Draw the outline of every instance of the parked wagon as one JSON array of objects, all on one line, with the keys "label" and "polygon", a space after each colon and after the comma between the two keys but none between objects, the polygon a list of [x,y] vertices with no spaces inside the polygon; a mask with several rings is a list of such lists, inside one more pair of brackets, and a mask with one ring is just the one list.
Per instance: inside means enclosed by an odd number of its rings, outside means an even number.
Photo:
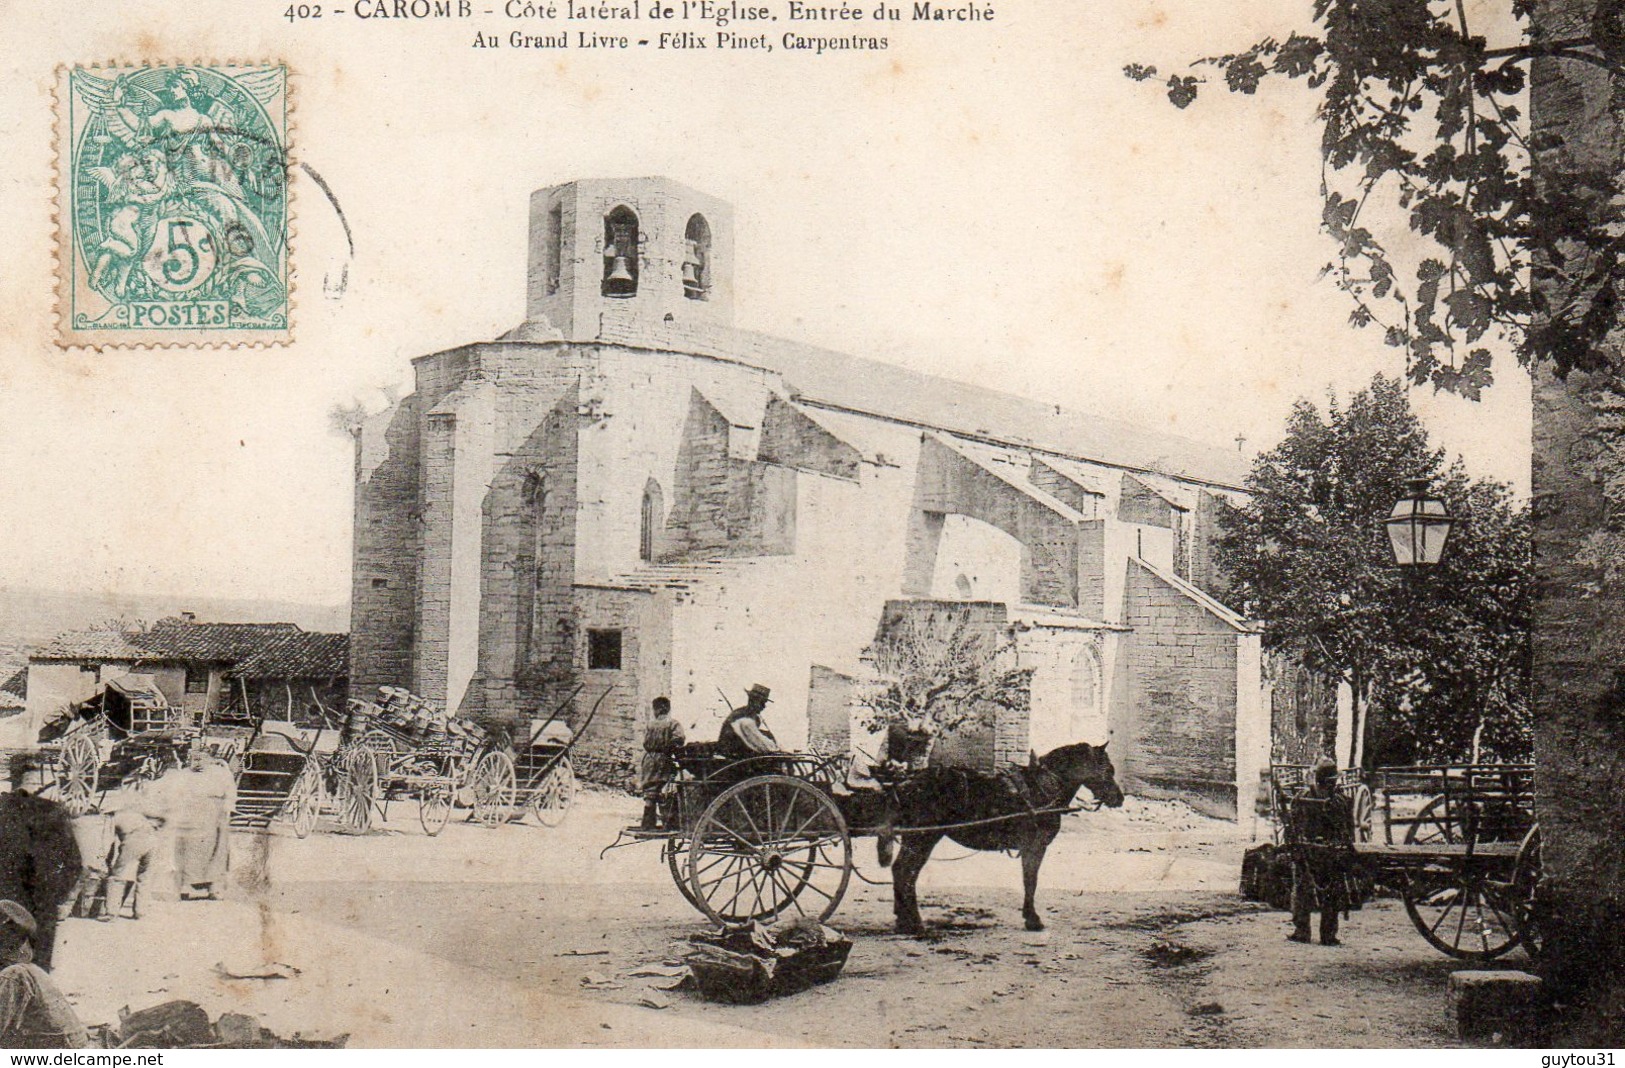
[{"label": "parked wagon", "polygon": [[1440,951],[1463,960],[1491,960],[1522,944],[1532,956],[1539,952],[1539,936],[1531,907],[1540,872],[1540,836],[1533,809],[1533,769],[1531,765],[1461,764],[1378,769],[1374,777],[1387,831],[1382,840],[1355,844],[1355,853],[1378,876],[1401,889],[1407,913],[1423,938]]},{"label": "parked wagon", "polygon": [[[1367,877],[1397,891],[1415,928],[1430,945],[1455,958],[1480,961],[1494,959],[1522,944],[1532,956],[1540,949],[1531,906],[1540,863],[1539,834],[1533,814],[1531,765],[1457,764],[1381,768],[1368,775],[1356,768],[1338,772],[1337,791],[1349,800],[1355,823],[1354,855]],[[1287,826],[1287,807],[1308,780],[1308,766],[1278,764],[1271,769],[1271,807],[1278,829]]]},{"label": "parked wagon", "polygon": [[41,794],[59,800],[74,816],[95,810],[110,789],[139,786],[184,765],[193,747],[210,745],[229,757],[236,739],[228,733],[212,739],[190,713],[171,704],[149,675],[129,674],[108,680],[92,698],[72,704],[43,725],[36,750],[43,776]]}]

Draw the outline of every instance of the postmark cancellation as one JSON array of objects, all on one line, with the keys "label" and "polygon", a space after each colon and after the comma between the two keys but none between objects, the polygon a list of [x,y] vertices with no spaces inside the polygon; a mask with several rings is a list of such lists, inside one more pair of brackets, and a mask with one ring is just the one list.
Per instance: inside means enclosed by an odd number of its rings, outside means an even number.
[{"label": "postmark cancellation", "polygon": [[290,336],[288,145],[289,112],[288,69],[283,64],[147,65],[59,68],[57,90],[57,202],[58,342],[64,346],[243,345],[284,343]]}]

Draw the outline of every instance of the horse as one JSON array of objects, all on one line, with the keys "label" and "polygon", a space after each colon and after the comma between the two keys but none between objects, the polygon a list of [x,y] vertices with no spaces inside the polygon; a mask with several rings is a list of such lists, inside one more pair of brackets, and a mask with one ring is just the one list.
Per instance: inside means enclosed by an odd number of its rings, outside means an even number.
[{"label": "horse", "polygon": [[[1024,887],[1023,915],[1027,931],[1045,929],[1034,902],[1039,871],[1047,849],[1059,832],[1062,814],[1080,788],[1087,786],[1097,804],[1120,808],[1124,799],[1105,747],[1079,743],[1059,747],[1041,757],[1030,757],[1029,765],[991,774],[953,767],[929,767],[889,790],[884,818],[876,836],[880,865],[893,867],[894,910],[897,934],[920,935],[925,931],[916,896],[916,882],[934,847],[944,836],[973,850],[1017,850],[1021,856]],[[893,864],[892,847],[900,836],[902,844]],[[932,828],[909,832],[909,827]]]}]

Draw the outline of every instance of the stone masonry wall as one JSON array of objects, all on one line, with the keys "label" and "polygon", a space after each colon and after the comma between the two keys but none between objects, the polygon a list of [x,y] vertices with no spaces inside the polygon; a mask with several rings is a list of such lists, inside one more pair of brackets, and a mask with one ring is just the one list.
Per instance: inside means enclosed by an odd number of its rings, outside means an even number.
[{"label": "stone masonry wall", "polygon": [[351,599],[350,692],[359,697],[369,696],[381,685],[411,685],[419,531],[418,525],[419,425],[417,398],[408,397],[364,429],[357,441]]},{"label": "stone masonry wall", "polygon": [[1130,793],[1181,798],[1206,812],[1234,819],[1236,812],[1237,631],[1136,561],[1130,561],[1125,593],[1125,622],[1134,629],[1124,636],[1117,664],[1124,681],[1122,698],[1112,701],[1112,735],[1125,743],[1120,750],[1119,780]]}]

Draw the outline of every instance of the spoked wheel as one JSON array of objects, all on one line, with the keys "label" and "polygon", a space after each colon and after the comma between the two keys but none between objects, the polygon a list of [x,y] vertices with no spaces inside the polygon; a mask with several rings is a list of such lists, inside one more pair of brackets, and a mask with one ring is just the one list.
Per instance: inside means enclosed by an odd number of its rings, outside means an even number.
[{"label": "spoked wheel", "polygon": [[851,840],[844,818],[828,794],[804,780],[769,774],[730,786],[709,804],[696,822],[688,851],[687,866],[692,900],[712,921],[722,924],[771,919],[789,910],[823,921],[834,913],[844,894],[852,871]]},{"label": "spoked wheel", "polygon": [[550,770],[543,786],[534,793],[531,800],[532,811],[539,823],[547,827],[557,827],[565,820],[576,793],[577,785],[569,757],[565,756]]},{"label": "spoked wheel", "polygon": [[1429,800],[1419,811],[1413,822],[1406,832],[1404,840],[1406,844],[1431,845],[1454,844],[1461,841],[1461,830],[1456,823],[1447,797],[1440,795]]},{"label": "spoked wheel", "polygon": [[[1491,960],[1511,950],[1519,940],[1507,883],[1493,878],[1493,865],[1499,861],[1489,857],[1459,858],[1453,861],[1438,861],[1407,870],[1403,904],[1415,927],[1430,944],[1447,955],[1464,960]],[[1450,814],[1445,796],[1429,800],[1406,835],[1407,844],[1434,845],[1459,843],[1461,834]]]},{"label": "spoked wheel", "polygon": [[473,796],[472,814],[482,825],[493,827],[507,822],[512,813],[512,803],[516,790],[515,762],[505,752],[493,749],[480,756],[471,773],[469,786]]},{"label": "spoked wheel", "polygon": [[340,821],[346,831],[352,834],[364,834],[371,828],[379,790],[378,770],[374,753],[363,746],[354,746],[345,750],[340,759],[338,792],[340,796]]},{"label": "spoked wheel", "polygon": [[452,806],[452,790],[450,786],[440,785],[425,786],[418,795],[420,824],[428,836],[437,836],[443,831],[449,820]]},{"label": "spoked wheel", "polygon": [[1541,841],[1538,823],[1527,832],[1520,846],[1510,890],[1511,904],[1520,942],[1531,959],[1539,960],[1542,944],[1535,905],[1541,874]]},{"label": "spoked wheel", "polygon": [[1373,842],[1375,804],[1371,790],[1363,783],[1357,783],[1348,792],[1356,842]]},{"label": "spoked wheel", "polygon": [[304,839],[314,830],[324,804],[326,793],[320,768],[314,759],[309,759],[302,770],[288,799],[287,810],[294,834],[298,839]]},{"label": "spoked wheel", "polygon": [[100,758],[98,746],[92,737],[81,733],[69,739],[62,748],[58,757],[57,784],[61,802],[71,816],[87,814],[93,807],[98,785]]},{"label": "spoked wheel", "polygon": [[680,839],[672,838],[663,842],[662,848],[668,868],[673,880],[683,897],[690,905],[703,912],[704,908],[695,896],[687,875],[687,861],[688,843]]}]

